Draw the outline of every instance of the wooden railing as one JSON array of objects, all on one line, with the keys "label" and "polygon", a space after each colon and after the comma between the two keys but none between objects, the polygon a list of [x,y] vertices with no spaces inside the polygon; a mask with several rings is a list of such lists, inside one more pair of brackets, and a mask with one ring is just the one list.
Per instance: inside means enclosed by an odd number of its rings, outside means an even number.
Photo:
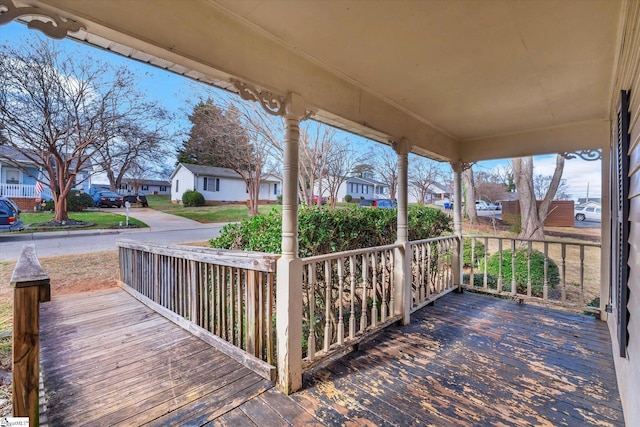
[{"label": "wooden railing", "polygon": [[13,379],[12,383],[13,411],[14,417],[28,417],[30,426],[39,426],[39,303],[50,301],[50,279],[41,267],[36,255],[35,245],[31,244],[24,246],[11,277],[10,283],[14,290],[13,315]]},{"label": "wooden railing", "polygon": [[[234,251],[178,246],[167,246],[121,240],[117,242],[119,248],[120,282],[133,290],[163,309],[161,313],[183,325],[189,321],[188,329],[209,341],[212,335],[271,365],[275,365],[275,320],[274,311],[275,301],[274,278],[277,255],[243,251]],[[243,359],[243,352],[232,352],[231,357]],[[276,372],[269,370],[268,376],[272,377]]]},{"label": "wooden railing", "polygon": [[466,236],[467,246],[463,259],[464,265],[464,287],[471,290],[500,295],[570,308],[579,311],[600,313],[600,243],[523,239],[489,236]]},{"label": "wooden railing", "polygon": [[411,250],[412,298],[412,313],[457,288],[457,284],[454,284],[453,276],[453,260],[454,250],[460,241],[455,235],[437,238],[409,242]]},{"label": "wooden railing", "polygon": [[395,252],[401,245],[389,245],[375,248],[362,249],[312,257],[302,259],[303,277],[303,366],[307,369],[334,354],[354,345],[370,333],[376,331],[397,320],[399,316],[394,316],[394,296]]}]

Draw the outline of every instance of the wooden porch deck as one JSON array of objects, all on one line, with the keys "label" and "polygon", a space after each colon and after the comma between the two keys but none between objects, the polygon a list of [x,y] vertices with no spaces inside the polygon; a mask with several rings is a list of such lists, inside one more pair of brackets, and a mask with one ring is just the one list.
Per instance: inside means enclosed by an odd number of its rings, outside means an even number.
[{"label": "wooden porch deck", "polygon": [[388,329],[361,346],[360,350],[306,375],[303,390],[289,397],[280,394],[270,383],[134,300],[121,289],[55,298],[42,306],[41,333],[42,363],[49,426],[88,425],[237,425],[241,426],[332,425],[431,425],[446,426],[515,425],[624,426],[606,324],[590,318],[469,293],[451,294],[414,314],[412,325]]}]

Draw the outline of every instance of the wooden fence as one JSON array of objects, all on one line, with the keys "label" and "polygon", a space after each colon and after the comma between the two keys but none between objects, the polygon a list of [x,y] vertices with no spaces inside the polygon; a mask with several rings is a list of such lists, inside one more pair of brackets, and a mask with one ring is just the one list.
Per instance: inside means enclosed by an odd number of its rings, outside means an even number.
[{"label": "wooden fence", "polygon": [[[116,242],[119,248],[120,282],[165,310],[159,310],[173,320],[177,319],[171,313],[179,316],[180,323],[189,322],[188,329],[209,340],[211,334],[272,366],[275,365],[275,318],[274,314],[275,300],[274,278],[277,255],[243,251],[234,251],[121,241]],[[251,365],[250,361],[244,359],[242,352],[233,352],[229,355]],[[273,377],[274,371],[269,368],[266,376]]]}]

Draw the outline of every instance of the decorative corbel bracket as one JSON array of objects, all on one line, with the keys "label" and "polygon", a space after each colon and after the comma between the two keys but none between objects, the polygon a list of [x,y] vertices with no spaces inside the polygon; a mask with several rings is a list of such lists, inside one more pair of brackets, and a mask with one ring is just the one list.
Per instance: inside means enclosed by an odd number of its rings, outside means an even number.
[{"label": "decorative corbel bracket", "polygon": [[[267,113],[276,116],[283,116],[287,114],[287,105],[292,102],[290,97],[280,96],[274,94],[268,91],[261,91],[250,84],[236,79],[230,79],[230,81],[238,91],[240,97],[245,100],[258,102]],[[315,111],[305,109],[303,114],[300,114],[299,120],[303,121],[308,119],[315,114]]]},{"label": "decorative corbel bracket", "polygon": [[12,0],[0,0],[0,25],[7,24],[18,18],[25,16],[35,16],[47,18],[48,21],[33,19],[26,24],[29,29],[35,29],[54,39],[64,39],[69,32],[76,32],[82,29],[86,29],[85,25],[77,21],[59,16],[40,8],[28,6],[22,7],[16,7]]},{"label": "decorative corbel bracket", "polygon": [[283,96],[279,96],[267,91],[260,91],[253,86],[249,84],[235,79],[231,79],[231,82],[238,91],[241,98],[245,100],[258,102],[267,113],[277,116],[284,116],[286,109],[286,98]]},{"label": "decorative corbel bracket", "polygon": [[470,162],[457,161],[459,162],[450,162],[450,164],[454,172],[463,172],[469,169],[473,166],[474,162],[468,163]]},{"label": "decorative corbel bracket", "polygon": [[575,159],[579,157],[586,161],[596,161],[602,159],[602,149],[586,149],[574,152],[560,153],[564,158],[568,160]]}]

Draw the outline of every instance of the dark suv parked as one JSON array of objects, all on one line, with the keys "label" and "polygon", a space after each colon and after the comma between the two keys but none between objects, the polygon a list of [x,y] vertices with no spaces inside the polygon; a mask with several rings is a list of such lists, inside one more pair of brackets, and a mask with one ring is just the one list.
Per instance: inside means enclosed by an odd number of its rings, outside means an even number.
[{"label": "dark suv parked", "polygon": [[9,198],[0,196],[0,232],[7,231],[19,231],[24,229],[24,225],[20,218],[20,210],[16,204]]},{"label": "dark suv parked", "polygon": [[147,196],[134,194],[135,195],[125,195],[123,198],[123,203],[129,202],[131,204],[139,204],[143,207],[148,207],[148,203],[146,197]]},{"label": "dark suv parked", "polygon": [[122,197],[118,194],[108,191],[101,191],[93,195],[93,199],[96,207],[116,207],[120,208],[123,203]]}]

